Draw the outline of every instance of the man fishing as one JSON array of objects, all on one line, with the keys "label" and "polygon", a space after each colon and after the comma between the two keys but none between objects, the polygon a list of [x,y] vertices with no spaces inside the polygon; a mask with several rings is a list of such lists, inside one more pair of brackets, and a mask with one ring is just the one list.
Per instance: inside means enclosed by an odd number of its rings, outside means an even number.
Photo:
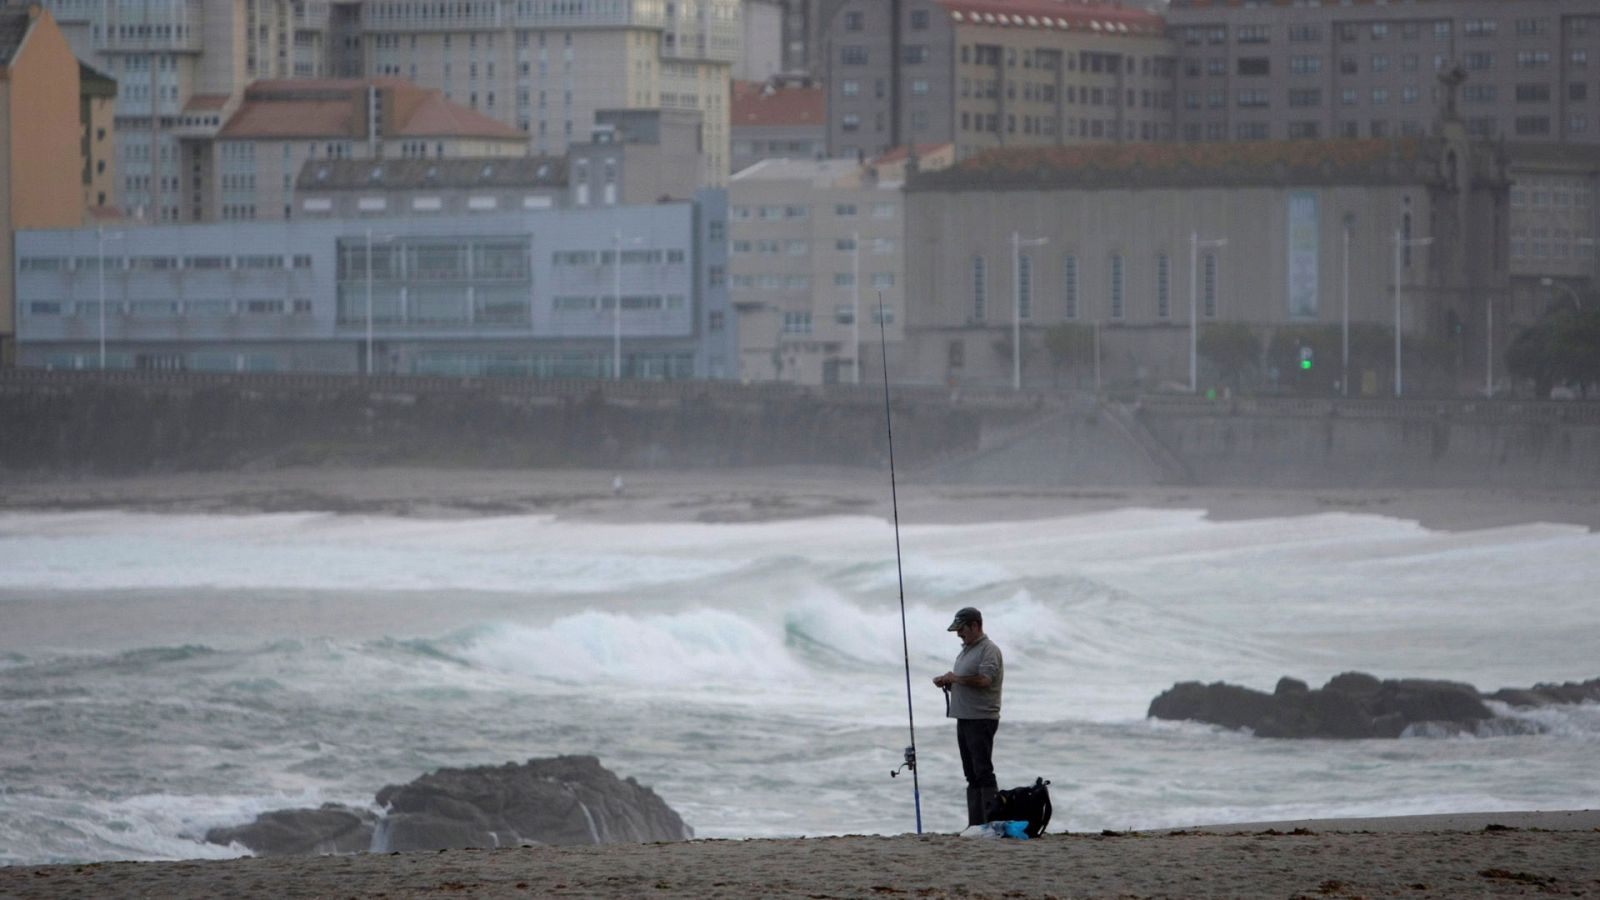
[{"label": "man fishing", "polygon": [[993,741],[999,725],[1003,671],[1002,650],[984,633],[982,615],[978,609],[968,607],[958,610],[948,630],[956,633],[963,645],[950,672],[932,678],[934,685],[944,689],[947,695],[947,717],[957,719],[957,737],[967,788],[968,825],[984,824],[988,807],[997,793],[997,784],[992,759]]}]

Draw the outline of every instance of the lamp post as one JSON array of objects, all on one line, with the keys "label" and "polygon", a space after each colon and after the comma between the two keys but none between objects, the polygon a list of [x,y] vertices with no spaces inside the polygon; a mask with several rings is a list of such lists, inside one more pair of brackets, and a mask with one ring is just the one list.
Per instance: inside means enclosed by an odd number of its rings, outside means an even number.
[{"label": "lamp post", "polygon": [[1402,316],[1402,255],[1404,248],[1415,246],[1427,246],[1433,242],[1433,238],[1425,238],[1405,239],[1401,229],[1396,228],[1393,238],[1394,248],[1393,256],[1394,276],[1394,361],[1395,368],[1394,385],[1394,397],[1399,398],[1403,394],[1401,342]]},{"label": "lamp post", "polygon": [[1049,242],[1047,237],[1023,239],[1019,232],[1014,231],[1011,236],[1013,303],[1013,389],[1019,392],[1021,388],[1021,360],[1022,356],[1021,333],[1021,294],[1020,271],[1020,248],[1041,246]]},{"label": "lamp post", "polygon": [[853,289],[852,306],[852,358],[853,384],[859,385],[861,372],[859,359],[860,343],[859,329],[860,289],[860,233],[855,231],[852,235],[852,285]]},{"label": "lamp post", "polygon": [[107,235],[102,226],[97,228],[97,248],[99,342],[98,367],[103,372],[107,366],[107,354],[105,277],[104,272],[104,245],[107,240],[120,240],[124,236],[122,232],[117,232]]},{"label": "lamp post", "polygon": [[1350,253],[1352,228],[1356,216],[1347,212],[1343,218],[1343,272],[1342,287],[1343,301],[1342,324],[1342,357],[1341,396],[1348,397],[1349,369],[1350,285]]},{"label": "lamp post", "polygon": [[1198,393],[1198,340],[1198,259],[1200,247],[1217,248],[1226,246],[1229,240],[1225,237],[1212,239],[1201,239],[1197,232],[1191,232],[1190,304],[1189,367],[1190,393]]}]

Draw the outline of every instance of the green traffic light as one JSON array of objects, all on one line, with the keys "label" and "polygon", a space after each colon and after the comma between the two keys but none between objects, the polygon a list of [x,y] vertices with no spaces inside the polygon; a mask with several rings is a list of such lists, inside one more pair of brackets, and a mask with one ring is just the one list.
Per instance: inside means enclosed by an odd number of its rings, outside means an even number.
[{"label": "green traffic light", "polygon": [[1306,359],[1301,361],[1300,366],[1303,370],[1312,370],[1312,360]]}]

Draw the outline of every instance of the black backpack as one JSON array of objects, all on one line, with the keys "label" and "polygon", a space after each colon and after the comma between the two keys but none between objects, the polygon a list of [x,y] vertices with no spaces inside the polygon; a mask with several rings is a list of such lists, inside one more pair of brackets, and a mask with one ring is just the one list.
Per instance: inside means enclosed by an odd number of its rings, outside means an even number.
[{"label": "black backpack", "polygon": [[1024,821],[1028,823],[1025,830],[1030,838],[1037,838],[1043,833],[1051,818],[1052,807],[1048,789],[1049,782],[1040,777],[1032,785],[1024,786],[998,792],[988,806],[986,813],[986,821]]}]

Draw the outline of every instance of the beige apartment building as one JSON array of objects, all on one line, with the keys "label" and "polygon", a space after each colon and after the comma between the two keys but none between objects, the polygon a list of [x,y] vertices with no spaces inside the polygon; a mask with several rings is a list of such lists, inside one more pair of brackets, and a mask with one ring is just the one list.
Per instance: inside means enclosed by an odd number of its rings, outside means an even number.
[{"label": "beige apartment building", "polygon": [[[871,377],[870,366],[881,365],[879,322],[885,327],[881,337],[892,345],[901,341],[905,303],[903,187],[908,161],[904,151],[866,165],[853,160],[765,159],[734,175],[729,187],[729,287],[739,326],[739,378],[748,381],[772,380],[803,384],[853,383]],[[953,161],[953,149],[947,145],[920,148],[916,165],[943,166]]]},{"label": "beige apartment building", "polygon": [[599,109],[653,109],[697,111],[701,115],[702,174],[704,186],[725,185],[729,171],[729,83],[740,50],[741,12],[739,0],[632,0],[628,2],[573,2],[569,0],[461,0],[445,5],[404,0],[367,0],[360,7],[363,62],[370,77],[400,77],[443,92],[445,97],[527,133],[532,153],[562,156],[570,143],[588,141]]},{"label": "beige apartment building", "polygon": [[14,234],[18,229],[61,228],[79,226],[84,218],[84,163],[77,153],[62,150],[81,146],[79,64],[48,11],[38,3],[19,3],[0,7],[0,367],[14,364],[16,329]]},{"label": "beige apartment building", "polygon": [[1051,146],[1076,143],[1165,140],[1171,138],[1174,53],[1161,18],[1146,11],[1099,0],[1065,3],[1055,0],[848,0],[833,17],[827,29],[827,76],[830,154],[870,156],[904,143],[953,142],[961,160],[996,147]]},{"label": "beige apartment building", "polygon": [[229,0],[223,3],[194,0],[50,0],[49,5],[77,55],[119,83],[115,109],[117,203],[127,216],[148,221],[196,221],[202,218],[206,204],[197,201],[203,185],[206,148],[247,84],[263,78],[285,78],[294,75],[297,32],[310,24],[302,4],[285,0]]}]

